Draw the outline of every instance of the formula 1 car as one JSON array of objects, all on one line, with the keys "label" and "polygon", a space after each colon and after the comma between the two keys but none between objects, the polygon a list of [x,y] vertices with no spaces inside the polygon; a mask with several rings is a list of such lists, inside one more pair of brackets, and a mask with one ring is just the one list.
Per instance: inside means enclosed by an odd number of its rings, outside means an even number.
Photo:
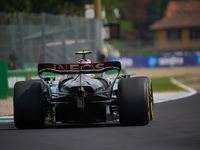
[{"label": "formula 1 car", "polygon": [[[38,64],[38,74],[41,79],[16,82],[14,89],[14,122],[16,127],[20,129],[33,128],[41,128],[49,124],[74,123],[93,123],[117,121],[122,125],[128,126],[131,125],[147,125],[153,118],[153,92],[151,80],[147,77],[125,74],[120,74],[121,68],[120,62],[91,63],[91,61],[84,56],[87,54],[91,54],[91,52],[82,50],[75,54],[82,54],[82,58],[77,63],[71,64],[56,64],[44,63]],[[108,75],[109,71],[115,71],[116,78],[112,78]],[[59,80],[56,82],[56,77]],[[57,76],[52,76],[53,74]]]}]

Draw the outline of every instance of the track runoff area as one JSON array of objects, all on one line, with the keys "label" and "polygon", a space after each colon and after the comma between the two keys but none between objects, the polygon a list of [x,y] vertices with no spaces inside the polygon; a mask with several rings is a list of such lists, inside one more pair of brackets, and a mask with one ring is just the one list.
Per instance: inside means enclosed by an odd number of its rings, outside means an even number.
[{"label": "track runoff area", "polygon": [[[159,103],[175,100],[179,100],[179,99],[191,96],[197,93],[198,92],[194,89],[183,84],[179,82],[173,78],[171,78],[171,82],[176,85],[186,90],[188,92],[166,92],[158,93],[156,92],[153,94],[154,98],[154,103]],[[14,122],[13,114],[9,114],[11,115],[4,116],[0,116],[0,123],[3,123]]]}]

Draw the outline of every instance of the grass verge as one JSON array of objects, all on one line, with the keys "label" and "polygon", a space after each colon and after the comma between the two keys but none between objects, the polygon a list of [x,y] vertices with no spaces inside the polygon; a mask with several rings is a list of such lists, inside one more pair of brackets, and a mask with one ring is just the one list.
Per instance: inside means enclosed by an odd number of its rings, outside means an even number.
[{"label": "grass verge", "polygon": [[[156,92],[160,92],[177,91],[185,91],[185,90],[173,84],[170,80],[171,76],[167,76],[165,77],[153,77],[151,78],[153,86],[153,90]],[[174,76],[175,79],[180,82],[190,87],[198,89],[200,88],[200,74],[191,74],[189,75],[182,75]]]},{"label": "grass verge", "polygon": [[183,91],[185,90],[177,86],[170,81],[170,77],[153,77],[151,78],[154,92],[159,92],[174,91]]}]

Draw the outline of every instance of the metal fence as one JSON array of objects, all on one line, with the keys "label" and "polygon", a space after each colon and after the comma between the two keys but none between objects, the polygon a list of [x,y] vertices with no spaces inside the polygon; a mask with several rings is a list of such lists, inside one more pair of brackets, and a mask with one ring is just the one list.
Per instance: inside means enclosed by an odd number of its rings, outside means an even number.
[{"label": "metal fence", "polygon": [[98,19],[87,19],[75,16],[57,15],[48,14],[44,13],[38,14],[27,14],[23,13],[15,14],[8,14],[0,13],[0,60],[7,60],[10,51],[14,50],[19,59],[20,63],[20,68],[23,68],[26,63],[50,62],[53,63],[69,63],[76,62],[80,56],[75,56],[75,51],[82,50],[89,50],[93,52],[93,55],[87,56],[94,61],[97,61],[97,55],[98,51],[102,50],[103,41],[102,34],[102,21]]}]

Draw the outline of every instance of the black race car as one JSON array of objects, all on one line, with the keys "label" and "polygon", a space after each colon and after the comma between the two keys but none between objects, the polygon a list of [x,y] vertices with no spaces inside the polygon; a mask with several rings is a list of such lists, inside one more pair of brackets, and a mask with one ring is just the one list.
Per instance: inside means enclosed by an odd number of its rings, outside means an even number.
[{"label": "black race car", "polygon": [[[20,129],[29,128],[41,128],[49,124],[72,123],[94,123],[115,121],[119,121],[121,125],[147,125],[153,118],[153,93],[152,84],[150,78],[141,76],[136,76],[125,74],[120,74],[121,66],[120,62],[91,63],[91,60],[85,58],[85,54],[91,54],[91,51],[80,51],[75,54],[80,54],[84,56],[76,64],[54,64],[46,63],[38,64],[38,74],[41,79],[35,80],[17,82],[14,87],[14,122],[16,127]],[[107,75],[111,70],[112,74]],[[56,77],[59,80],[56,82]],[[112,78],[114,74],[116,77]],[[52,76],[53,73],[56,76]]]}]

